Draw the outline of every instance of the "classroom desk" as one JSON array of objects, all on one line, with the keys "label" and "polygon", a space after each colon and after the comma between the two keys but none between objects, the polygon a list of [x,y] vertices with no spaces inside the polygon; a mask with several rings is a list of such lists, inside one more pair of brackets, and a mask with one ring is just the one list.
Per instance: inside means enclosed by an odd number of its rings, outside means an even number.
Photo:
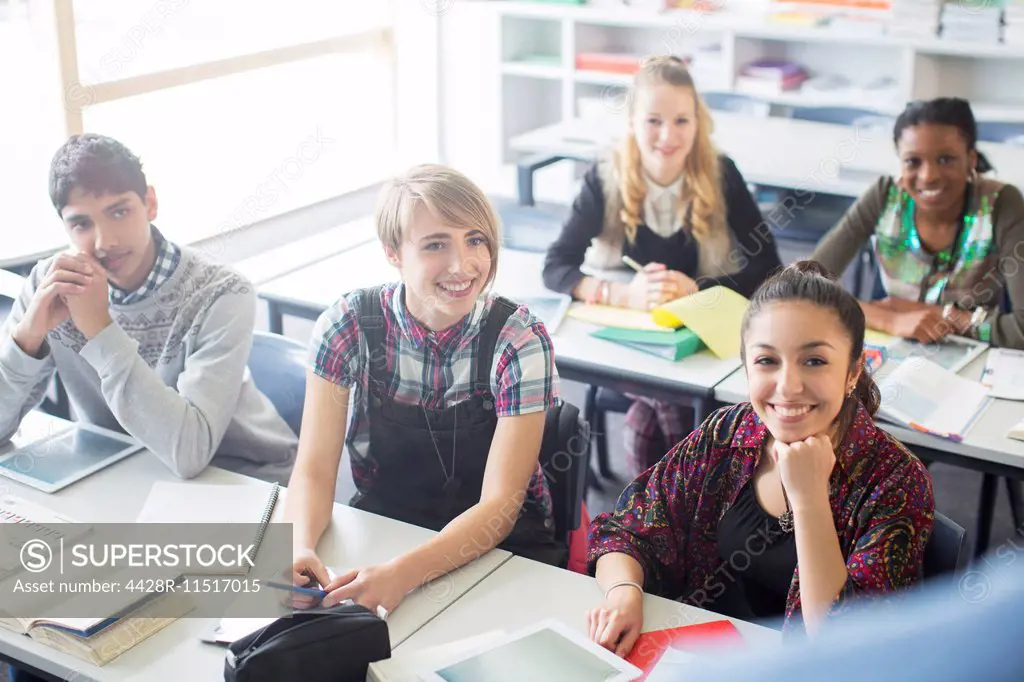
[{"label": "classroom desk", "polygon": [[[602,595],[595,579],[581,574],[565,571],[519,557],[514,557],[499,568],[469,594],[417,632],[397,649],[396,657],[420,649],[440,645],[496,629],[511,632],[543,619],[556,619],[587,636],[587,611],[601,605]],[[718,614],[657,596],[644,594],[644,631],[664,629],[724,619]],[[773,647],[781,645],[781,632],[751,623],[731,619],[749,647]]]},{"label": "classroom desk", "polygon": [[[678,400],[682,395],[694,401],[698,420],[710,409],[714,387],[739,366],[739,358],[720,360],[707,350],[676,362],[669,362],[655,356],[591,337],[589,332],[597,327],[567,317],[552,336],[559,375],[568,380],[607,387],[625,393],[634,393],[665,400]],[[259,295],[268,305],[271,330],[280,334],[285,314],[313,321],[344,292],[393,281],[398,273],[387,263],[380,245],[373,242],[345,252],[309,267],[271,281],[259,288]],[[548,294],[540,280],[544,254],[503,249],[493,289],[510,297]]]},{"label": "classroom desk", "polygon": [[[898,172],[898,164],[889,130],[805,121],[780,117],[761,117],[731,112],[713,111],[713,139],[718,149],[731,157],[747,181],[753,183],[858,198],[878,176]],[[564,157],[586,161],[596,158],[601,149],[613,143],[624,131],[624,124],[618,116],[590,120],[576,119],[543,127],[512,137],[508,144],[515,152]],[[1024,149],[1007,144],[980,142],[978,146],[994,165],[998,179],[1024,187]],[[526,162],[520,173],[521,200],[524,192],[532,195],[532,168],[526,173]],[[534,165],[538,168],[546,164],[534,158]]]},{"label": "classroom desk", "polygon": [[[214,619],[183,617],[100,668],[40,644],[28,637],[0,629],[0,658],[11,659],[65,679],[109,682],[131,680],[150,682],[222,679],[225,648],[200,642],[197,637]],[[151,453],[141,452],[52,495],[0,477],[0,488],[83,522],[133,522],[143,507],[153,482],[178,480]],[[436,533],[335,503],[332,522],[318,547],[321,558],[337,574],[358,566],[385,561],[428,540]],[[493,550],[484,557],[410,594],[388,619],[392,647],[400,644],[511,557],[505,550]],[[264,485],[268,484],[211,466],[192,482],[196,485]]]},{"label": "classroom desk", "polygon": [[[995,504],[997,475],[1024,480],[1024,442],[1005,437],[1006,432],[1024,417],[1024,402],[996,399],[985,409],[966,434],[962,443],[924,433],[893,423],[879,422],[886,431],[905,444],[927,449],[928,458],[984,473],[976,537],[975,554],[979,556],[986,551],[991,533],[992,513]],[[747,378],[742,368],[715,387],[715,400],[721,403],[730,404],[748,400]],[[974,360],[960,372],[961,376],[974,380],[980,379],[985,363],[986,353]]]}]

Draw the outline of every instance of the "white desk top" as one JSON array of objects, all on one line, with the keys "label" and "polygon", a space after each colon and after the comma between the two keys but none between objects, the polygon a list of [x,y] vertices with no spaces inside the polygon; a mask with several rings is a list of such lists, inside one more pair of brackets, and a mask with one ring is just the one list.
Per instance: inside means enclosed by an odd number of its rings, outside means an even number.
[{"label": "white desk top", "polygon": [[17,228],[12,227],[5,236],[4,248],[0,256],[0,268],[8,268],[28,264],[50,256],[68,245],[66,235],[61,231],[59,219],[51,213],[54,223],[50,225]]},{"label": "white desk top", "polygon": [[[222,679],[224,648],[203,643],[196,638],[211,623],[210,619],[182,618],[100,668],[40,644],[29,638],[0,629],[0,652],[61,677],[77,674],[73,679],[111,681],[138,680],[147,682]],[[7,491],[83,522],[133,522],[143,507],[153,482],[178,480],[152,455],[144,451],[54,494],[47,494],[6,479],[0,479],[0,492]],[[430,539],[434,532],[335,503],[332,521],[318,547],[320,555],[335,574],[369,563],[383,562]],[[495,549],[481,559],[410,594],[388,619],[392,647],[402,642],[510,558],[510,553]],[[190,483],[194,485],[267,485],[254,479],[211,467]]]},{"label": "white desk top", "polygon": [[[778,117],[759,117],[716,110],[713,114],[715,145],[733,159],[748,182],[857,197],[880,175],[893,173],[898,167],[890,132],[864,129],[856,130],[852,126],[804,121]],[[623,134],[623,124],[616,116],[589,121],[579,119],[547,126],[513,137],[509,144],[514,151],[553,153],[589,158]],[[997,170],[996,177],[1018,186],[1024,185],[1024,149],[1004,144],[982,142],[978,145]]]},{"label": "white desk top", "polygon": [[[652,380],[669,387],[673,384],[684,385],[710,390],[740,365],[739,357],[721,360],[707,350],[676,362],[669,362],[659,357],[589,336],[596,326],[567,318],[552,337],[557,358],[592,367],[598,372],[612,370],[621,376],[643,382]],[[372,286],[395,280],[399,275],[386,260],[381,245],[374,241],[272,281],[260,287],[261,295],[291,300],[319,308],[325,308],[334,303],[341,294],[356,288]],[[513,298],[517,295],[528,296],[551,293],[544,288],[541,277],[544,254],[503,249],[499,257],[499,269],[493,288]]]},{"label": "white desk top", "polygon": [[[396,656],[412,651],[443,644],[498,628],[510,632],[551,617],[561,621],[571,628],[587,636],[587,611],[601,604],[601,591],[592,577],[555,568],[519,557],[513,557],[467,595],[406,641],[396,652]],[[644,598],[644,631],[664,629],[724,619],[718,614],[648,594]],[[781,641],[781,632],[742,621],[732,620],[749,646],[777,646]]]},{"label": "white desk top", "polygon": [[[997,399],[992,402],[970,429],[962,442],[951,441],[887,422],[879,422],[883,429],[905,444],[916,445],[980,460],[1024,469],[1024,442],[1005,437],[1006,432],[1024,417],[1024,402]],[[741,367],[715,388],[715,400],[725,403],[734,403],[748,400],[748,387],[745,372]],[[960,372],[962,376],[975,380],[979,379],[984,368],[986,354],[982,354]]]}]

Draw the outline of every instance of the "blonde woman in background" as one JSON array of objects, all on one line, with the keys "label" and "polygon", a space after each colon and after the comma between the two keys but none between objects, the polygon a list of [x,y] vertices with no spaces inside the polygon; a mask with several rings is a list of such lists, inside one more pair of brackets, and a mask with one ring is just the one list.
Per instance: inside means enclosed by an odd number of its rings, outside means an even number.
[{"label": "blonde woman in background", "polygon": [[[749,297],[780,263],[775,244],[743,177],[732,160],[718,152],[711,141],[712,120],[683,61],[675,57],[654,57],[645,61],[629,91],[628,132],[618,149],[599,161],[585,174],[582,187],[559,237],[548,250],[544,271],[545,286],[588,302],[644,310],[715,285],[723,285]],[[693,412],[687,407],[646,399],[635,400],[627,415],[625,442],[635,475],[649,467],[693,428]],[[584,274],[582,267],[593,273],[620,268],[625,254],[644,267],[627,283]]]}]

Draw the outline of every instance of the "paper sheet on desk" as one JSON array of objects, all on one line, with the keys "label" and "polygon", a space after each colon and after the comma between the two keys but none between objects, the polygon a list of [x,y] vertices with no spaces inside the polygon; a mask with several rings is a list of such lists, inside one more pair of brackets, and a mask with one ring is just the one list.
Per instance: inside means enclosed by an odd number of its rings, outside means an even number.
[{"label": "paper sheet on desk", "polygon": [[1005,349],[991,349],[986,359],[986,365],[981,382],[989,390],[990,397],[1011,400],[1024,401],[1024,351]]}]

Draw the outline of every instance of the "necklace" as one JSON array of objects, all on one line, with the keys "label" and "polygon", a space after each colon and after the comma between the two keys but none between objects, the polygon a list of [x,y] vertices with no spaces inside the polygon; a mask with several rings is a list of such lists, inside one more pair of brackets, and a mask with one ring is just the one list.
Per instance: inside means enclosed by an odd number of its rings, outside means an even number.
[{"label": "necklace", "polygon": [[[425,407],[423,407],[424,416],[428,431],[437,457],[445,479],[443,490],[451,494],[457,492],[459,485],[455,478],[456,460],[456,438],[454,435],[452,441],[451,466],[451,471],[446,467],[443,459]],[[453,433],[457,435],[457,410],[455,411],[454,424]]]},{"label": "necklace", "polygon": [[778,518],[778,522],[781,530],[785,533],[791,533],[794,529],[794,519],[792,509],[786,493],[784,485],[781,484],[781,476],[780,478],[780,484],[785,502],[786,506],[786,511],[781,514]]}]

